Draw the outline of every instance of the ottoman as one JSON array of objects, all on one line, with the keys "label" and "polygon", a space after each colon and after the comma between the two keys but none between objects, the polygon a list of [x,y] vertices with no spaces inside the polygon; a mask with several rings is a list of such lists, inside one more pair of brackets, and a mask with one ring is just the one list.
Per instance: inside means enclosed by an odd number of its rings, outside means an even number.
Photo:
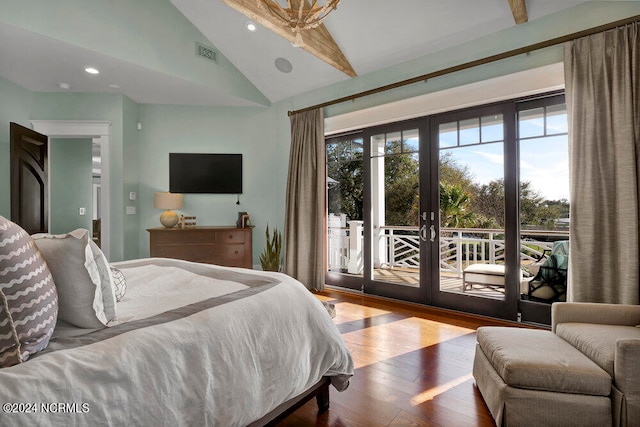
[{"label": "ottoman", "polygon": [[473,284],[499,291],[504,293],[505,281],[505,266],[501,264],[472,264],[465,268],[463,272],[463,292],[472,289]]},{"label": "ottoman", "polygon": [[482,327],[477,329],[477,341],[473,369],[475,381],[495,421],[497,426],[610,426],[612,422],[610,394],[611,390],[611,377],[603,370],[578,350],[550,331],[526,329],[511,327]]}]

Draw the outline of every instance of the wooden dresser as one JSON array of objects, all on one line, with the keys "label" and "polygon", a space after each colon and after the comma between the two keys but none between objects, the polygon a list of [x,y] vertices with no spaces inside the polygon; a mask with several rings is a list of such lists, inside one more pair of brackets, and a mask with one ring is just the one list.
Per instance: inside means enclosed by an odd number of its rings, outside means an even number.
[{"label": "wooden dresser", "polygon": [[147,229],[150,234],[150,257],[156,257],[175,258],[190,261],[234,267],[252,268],[252,228],[238,228],[234,226],[214,226],[208,227],[201,226],[190,228],[166,228],[162,227]]}]

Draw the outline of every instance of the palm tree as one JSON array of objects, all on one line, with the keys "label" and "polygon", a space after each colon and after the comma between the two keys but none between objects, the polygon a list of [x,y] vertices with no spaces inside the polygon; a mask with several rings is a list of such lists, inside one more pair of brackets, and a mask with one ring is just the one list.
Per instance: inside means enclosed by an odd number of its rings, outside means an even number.
[{"label": "palm tree", "polygon": [[440,200],[441,222],[443,227],[457,228],[473,226],[476,220],[474,213],[468,210],[470,203],[470,194],[459,185],[440,182]]}]

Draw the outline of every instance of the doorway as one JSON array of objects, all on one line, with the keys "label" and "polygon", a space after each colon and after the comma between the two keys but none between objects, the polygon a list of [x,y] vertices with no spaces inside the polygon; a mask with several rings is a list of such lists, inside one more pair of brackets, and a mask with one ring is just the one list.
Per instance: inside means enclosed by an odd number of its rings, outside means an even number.
[{"label": "doorway", "polygon": [[50,139],[61,138],[67,139],[71,138],[76,139],[91,139],[93,143],[99,145],[101,165],[100,199],[101,223],[100,227],[101,231],[101,248],[107,259],[110,259],[110,187],[109,183],[110,145],[110,128],[111,122],[107,121],[85,120],[30,120],[35,131],[47,135]]}]

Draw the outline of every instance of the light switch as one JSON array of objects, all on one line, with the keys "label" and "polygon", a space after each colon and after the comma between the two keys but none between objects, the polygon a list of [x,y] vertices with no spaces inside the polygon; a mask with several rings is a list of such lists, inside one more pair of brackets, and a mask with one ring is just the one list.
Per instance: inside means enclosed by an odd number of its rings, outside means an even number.
[{"label": "light switch", "polygon": [[129,193],[129,200],[132,201],[136,200],[137,196],[136,192],[133,192],[133,191]]},{"label": "light switch", "polygon": [[85,215],[86,209],[83,207],[81,207],[77,210],[79,211],[79,215]]},{"label": "light switch", "polygon": [[126,214],[129,215],[135,215],[136,213],[136,207],[134,206],[127,206],[126,209]]}]

